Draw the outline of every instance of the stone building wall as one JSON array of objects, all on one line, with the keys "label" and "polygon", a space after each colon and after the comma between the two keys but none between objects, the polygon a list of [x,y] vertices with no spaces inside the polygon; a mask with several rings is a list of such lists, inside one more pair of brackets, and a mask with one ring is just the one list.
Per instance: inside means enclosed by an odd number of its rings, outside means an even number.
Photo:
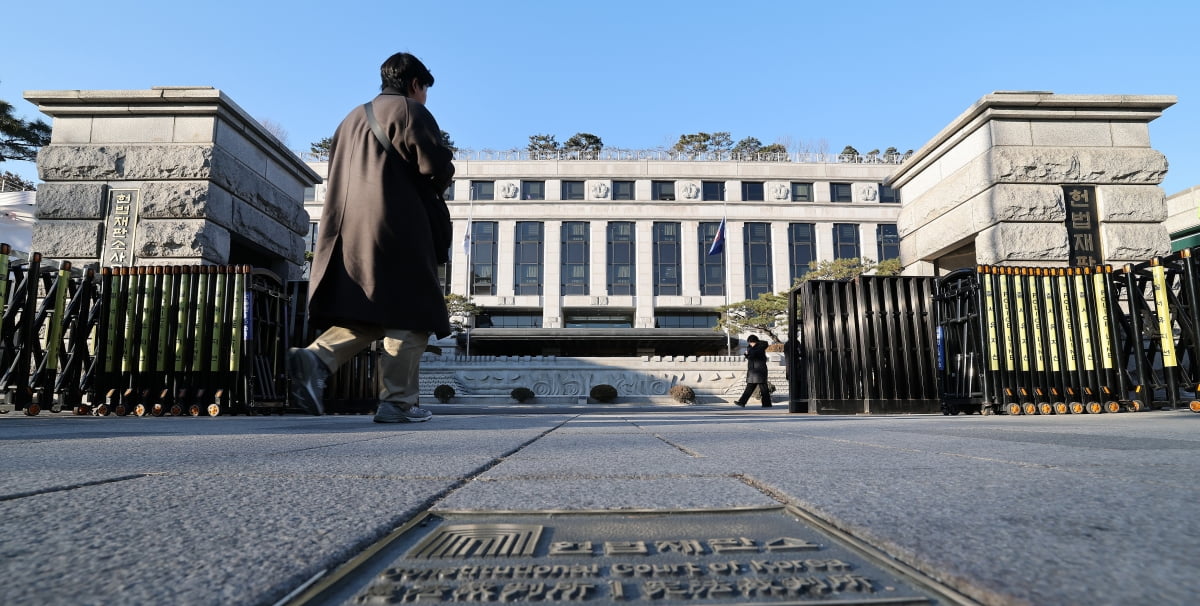
[{"label": "stone building wall", "polygon": [[273,270],[285,278],[299,277],[309,219],[303,208],[303,190],[321,181],[320,177],[221,91],[208,87],[156,87],[149,90],[99,91],[28,91],[24,96],[53,118],[51,142],[39,154],[38,219],[33,231],[33,249],[49,257],[108,266],[159,264],[249,264]]}]

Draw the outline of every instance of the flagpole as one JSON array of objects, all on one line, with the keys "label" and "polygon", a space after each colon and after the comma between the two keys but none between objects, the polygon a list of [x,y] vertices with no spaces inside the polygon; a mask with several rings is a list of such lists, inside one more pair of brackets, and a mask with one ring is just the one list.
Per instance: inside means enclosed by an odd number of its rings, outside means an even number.
[{"label": "flagpole", "polygon": [[[731,287],[730,278],[729,256],[727,253],[729,247],[727,234],[728,230],[727,217],[727,203],[725,200],[726,196],[722,195],[723,207],[722,229],[726,232],[723,235],[725,242],[722,251],[725,285],[723,289],[725,299],[726,313],[728,316],[729,292]],[[727,355],[733,355],[729,330],[727,321],[725,328],[725,332],[727,344]]]},{"label": "flagpole", "polygon": [[[473,292],[473,266],[472,262],[473,254],[473,240],[472,236],[473,224],[473,204],[475,199],[476,187],[473,182],[469,189],[469,205],[468,220],[464,237],[466,260],[466,301],[469,305]],[[472,326],[469,325],[465,327],[466,331],[466,356],[470,357],[470,346],[471,330]],[[472,318],[468,315],[463,319],[473,324]]]}]

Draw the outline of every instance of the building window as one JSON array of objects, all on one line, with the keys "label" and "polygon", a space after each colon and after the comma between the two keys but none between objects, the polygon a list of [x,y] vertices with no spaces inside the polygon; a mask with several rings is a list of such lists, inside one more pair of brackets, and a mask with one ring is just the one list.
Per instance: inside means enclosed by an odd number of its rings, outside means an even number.
[{"label": "building window", "polygon": [[701,222],[698,229],[699,243],[699,279],[700,295],[705,296],[712,295],[721,296],[725,295],[725,250],[711,255],[707,253],[711,250],[721,222]]},{"label": "building window", "polygon": [[516,222],[514,250],[514,295],[542,295],[543,241],[543,224],[539,222]]},{"label": "building window", "polygon": [[672,222],[656,222],[653,226],[653,265],[654,295],[681,295],[680,266],[681,262],[680,255],[681,248],[680,235],[680,223]]},{"label": "building window", "polygon": [[707,201],[725,201],[725,182],[704,181],[702,184],[702,200]]},{"label": "building window", "polygon": [[885,185],[880,184],[879,189],[879,199],[880,203],[899,203],[901,202],[899,190],[893,188]]},{"label": "building window", "polygon": [[609,295],[635,295],[635,251],[634,222],[609,222],[607,229],[607,287]]},{"label": "building window", "polygon": [[470,199],[475,200],[494,200],[494,181],[471,181],[471,194]]},{"label": "building window", "polygon": [[521,198],[524,200],[545,200],[545,181],[522,181],[521,186]]},{"label": "building window", "polygon": [[311,203],[315,202],[316,192],[316,187],[305,187],[303,194],[303,203]]},{"label": "building window", "polygon": [[675,183],[672,181],[652,181],[652,200],[675,200]]},{"label": "building window", "polygon": [[585,181],[563,181],[561,191],[561,200],[583,200],[585,197]]},{"label": "building window", "polygon": [[832,202],[852,202],[852,198],[851,183],[830,183],[830,197]]},{"label": "building window", "polygon": [[810,264],[816,260],[815,225],[806,223],[790,223],[789,228],[789,250],[790,278],[792,283],[801,278],[811,269]]},{"label": "building window", "polygon": [[542,313],[538,311],[505,311],[485,310],[476,315],[474,324],[476,328],[542,328]]},{"label": "building window", "polygon": [[612,181],[612,200],[634,200],[634,181]]},{"label": "building window", "polygon": [[813,183],[793,182],[791,185],[791,200],[798,202],[809,202],[813,201]]},{"label": "building window", "polygon": [[564,324],[566,328],[632,328],[633,324],[632,314],[627,314],[606,310],[602,311],[591,311],[580,313],[565,313]]},{"label": "building window", "polygon": [[449,259],[446,263],[438,266],[438,277],[443,296],[451,294],[451,285],[450,276],[452,276],[452,264]]},{"label": "building window", "polygon": [[562,223],[561,266],[561,295],[588,295],[590,279],[589,265],[590,257],[590,226],[588,222],[573,221]]},{"label": "building window", "polygon": [[898,259],[900,255],[898,230],[896,224],[879,224],[876,228],[876,235],[878,246],[878,260],[883,261],[889,259]]},{"label": "building window", "polygon": [[770,224],[754,222],[744,224],[744,267],[746,279],[745,288],[745,295],[747,299],[754,300],[761,294],[773,292],[772,285],[772,268],[771,257]]},{"label": "building window", "polygon": [[720,314],[711,312],[658,312],[655,318],[655,328],[716,328]]},{"label": "building window", "polygon": [[454,182],[452,181],[447,187],[443,193],[443,199],[447,201],[454,201]]},{"label": "building window", "polygon": [[497,295],[495,282],[497,259],[497,222],[477,221],[471,223],[471,235],[470,258],[472,273],[471,295]]},{"label": "building window", "polygon": [[742,200],[747,201],[761,201],[765,199],[764,194],[764,182],[742,182]]},{"label": "building window", "polygon": [[833,224],[833,239],[834,255],[835,259],[844,259],[857,258],[861,257],[859,233],[859,224]]}]

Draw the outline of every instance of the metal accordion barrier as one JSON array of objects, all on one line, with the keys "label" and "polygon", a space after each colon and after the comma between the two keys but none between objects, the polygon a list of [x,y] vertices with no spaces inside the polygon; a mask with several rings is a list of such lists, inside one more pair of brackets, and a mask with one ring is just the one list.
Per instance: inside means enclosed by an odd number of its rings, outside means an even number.
[{"label": "metal accordion barrier", "polygon": [[17,410],[33,416],[43,410],[102,415],[207,415],[282,412],[287,405],[287,379],[283,363],[288,337],[284,320],[289,302],[280,280],[271,272],[246,266],[149,266],[75,269],[69,262],[45,263],[37,252],[24,259],[14,257],[9,246],[0,243],[0,412]]}]

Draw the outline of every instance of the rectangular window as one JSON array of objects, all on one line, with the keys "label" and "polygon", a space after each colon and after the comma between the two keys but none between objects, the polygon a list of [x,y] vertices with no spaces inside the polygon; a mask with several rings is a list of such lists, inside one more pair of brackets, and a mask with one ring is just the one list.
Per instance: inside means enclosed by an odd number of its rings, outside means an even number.
[{"label": "rectangular window", "polygon": [[635,295],[635,251],[634,222],[617,221],[607,223],[607,287],[609,295]]},{"label": "rectangular window", "polygon": [[724,250],[718,253],[709,255],[713,242],[716,237],[720,222],[701,222],[698,229],[699,245],[699,277],[700,295],[705,296],[712,295],[721,296],[725,295],[725,255]]},{"label": "rectangular window", "polygon": [[876,228],[876,234],[878,249],[878,255],[877,259],[880,261],[899,258],[900,255],[898,229],[896,224],[879,224]]},{"label": "rectangular window", "polygon": [[761,294],[773,292],[772,285],[772,273],[770,223],[744,223],[744,267],[746,279],[745,288],[745,297],[751,300],[756,299]]},{"label": "rectangular window", "polygon": [[704,181],[702,184],[702,200],[707,201],[725,201],[725,182]]},{"label": "rectangular window", "polygon": [[720,315],[716,313],[710,313],[700,312],[696,313],[684,312],[661,312],[656,314],[655,320],[656,328],[715,328]]},{"label": "rectangular window", "polygon": [[601,311],[592,311],[581,313],[565,313],[564,323],[566,328],[633,328],[633,315],[606,310]]},{"label": "rectangular window", "polygon": [[545,181],[522,181],[521,186],[521,196],[523,200],[545,200]]},{"label": "rectangular window", "polygon": [[585,181],[563,181],[561,191],[561,200],[583,200],[585,197]]},{"label": "rectangular window", "polygon": [[653,226],[653,263],[654,295],[681,295],[681,279],[680,274],[681,254],[680,223],[672,222],[656,222]]},{"label": "rectangular window", "polygon": [[859,224],[833,224],[833,237],[834,255],[835,259],[844,259],[857,258],[861,257],[860,247],[859,228]]},{"label": "rectangular window", "polygon": [[634,200],[634,181],[612,181],[612,200]]},{"label": "rectangular window", "polygon": [[543,224],[539,222],[516,222],[514,249],[514,295],[542,295],[543,241]]},{"label": "rectangular window", "polygon": [[879,199],[880,203],[899,203],[901,202],[899,190],[894,189],[888,186],[880,184],[879,189]]},{"label": "rectangular window", "polygon": [[561,295],[589,295],[590,274],[589,270],[590,260],[590,226],[589,222],[574,221],[562,222],[561,267]]},{"label": "rectangular window", "polygon": [[791,185],[791,200],[799,202],[809,202],[813,201],[813,183],[797,182],[793,182]]},{"label": "rectangular window", "polygon": [[830,197],[832,202],[852,202],[852,198],[851,183],[830,183]]},{"label": "rectangular window", "polygon": [[789,228],[789,250],[790,278],[792,283],[801,278],[811,269],[810,264],[816,260],[815,225],[806,223],[790,223]]},{"label": "rectangular window", "polygon": [[765,199],[764,194],[764,182],[742,182],[742,200],[747,201],[761,201]]},{"label": "rectangular window", "polygon": [[475,328],[542,328],[542,313],[538,311],[499,311],[486,310],[475,316]]},{"label": "rectangular window", "polygon": [[452,181],[450,185],[448,185],[446,189],[443,193],[443,200],[450,201],[454,200],[454,182]]},{"label": "rectangular window", "polygon": [[471,195],[470,199],[475,200],[494,200],[494,181],[471,181],[470,187],[471,189]]},{"label": "rectangular window", "polygon": [[481,221],[471,222],[471,259],[472,274],[471,295],[498,295],[495,282],[497,262],[497,238],[498,226],[497,222]]},{"label": "rectangular window", "polygon": [[304,203],[308,203],[315,202],[315,197],[316,187],[307,187],[304,189],[303,200]]},{"label": "rectangular window", "polygon": [[675,183],[672,181],[652,181],[652,200],[675,200]]}]

